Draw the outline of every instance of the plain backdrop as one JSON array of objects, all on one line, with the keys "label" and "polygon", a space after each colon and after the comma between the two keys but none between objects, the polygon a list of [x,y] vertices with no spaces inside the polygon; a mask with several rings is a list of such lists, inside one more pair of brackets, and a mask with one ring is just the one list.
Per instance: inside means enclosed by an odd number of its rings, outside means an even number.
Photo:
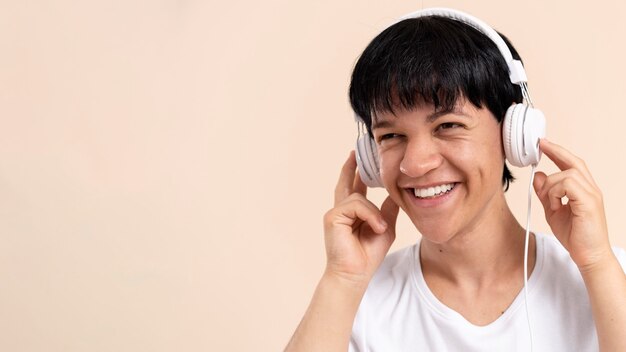
[{"label": "plain backdrop", "polygon": [[[0,351],[274,351],[283,349],[305,310],[325,264],[321,216],[332,206],[333,189],[342,164],[355,143],[356,128],[346,96],[354,62],[370,40],[396,17],[423,7],[446,6],[464,10],[486,21],[511,39],[524,59],[535,104],[546,113],[550,138],[585,159],[603,192],[612,243],[626,248],[626,218],[623,214],[624,137],[626,89],[624,2],[523,1],[334,1],[236,1],[197,0],[15,1],[0,1]],[[518,180],[506,195],[519,221],[525,222],[529,169],[513,169]],[[418,241],[419,235],[405,217],[401,216],[394,250]],[[550,232],[537,199],[533,198],[533,230]],[[544,157],[539,169],[552,173],[557,169]],[[377,204],[385,197],[384,190],[374,190],[371,197]]]}]

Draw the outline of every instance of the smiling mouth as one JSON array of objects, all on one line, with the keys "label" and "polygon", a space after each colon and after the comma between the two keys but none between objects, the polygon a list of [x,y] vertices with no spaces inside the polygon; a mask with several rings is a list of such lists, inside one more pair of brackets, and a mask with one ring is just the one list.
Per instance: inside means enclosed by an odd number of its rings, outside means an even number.
[{"label": "smiling mouth", "polygon": [[413,192],[416,197],[420,199],[430,199],[439,197],[444,195],[448,193],[453,190],[457,183],[452,183],[448,184],[443,184],[438,186],[426,188],[413,188]]}]

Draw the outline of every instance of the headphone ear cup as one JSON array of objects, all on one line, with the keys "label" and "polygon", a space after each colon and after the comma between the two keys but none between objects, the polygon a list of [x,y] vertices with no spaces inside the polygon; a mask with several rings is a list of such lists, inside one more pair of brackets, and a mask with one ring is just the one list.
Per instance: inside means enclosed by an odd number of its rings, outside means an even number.
[{"label": "headphone ear cup", "polygon": [[380,176],[380,172],[377,148],[373,139],[369,137],[369,134],[365,133],[357,139],[355,154],[356,152],[356,159],[359,172],[361,179],[367,187],[383,187],[382,181]]},{"label": "headphone ear cup", "polygon": [[506,159],[513,165],[519,167],[523,167],[539,163],[541,156],[541,152],[539,148],[539,139],[545,137],[545,117],[541,111],[522,104],[515,104],[508,108],[505,117],[502,129],[503,143]]},{"label": "headphone ear cup", "polygon": [[540,139],[545,137],[546,133],[546,123],[544,114],[538,109],[528,107],[526,114],[525,121],[523,125],[524,131],[523,133],[525,157],[524,161],[525,165],[535,165],[539,163],[542,154],[539,145]]},{"label": "headphone ear cup", "polygon": [[517,142],[517,129],[515,125],[519,122],[519,113],[521,104],[514,104],[507,109],[502,127],[503,145],[506,159],[514,166],[522,167],[517,146],[522,143]]}]

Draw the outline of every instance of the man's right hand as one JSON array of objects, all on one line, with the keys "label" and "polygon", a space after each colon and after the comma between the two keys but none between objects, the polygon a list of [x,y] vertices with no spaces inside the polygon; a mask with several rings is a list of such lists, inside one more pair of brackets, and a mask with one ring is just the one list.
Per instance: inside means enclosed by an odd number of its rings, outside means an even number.
[{"label": "man's right hand", "polygon": [[367,286],[371,278],[382,262],[395,238],[395,227],[399,208],[391,198],[387,197],[380,209],[366,198],[367,188],[356,171],[357,167],[355,155],[353,150],[343,166],[335,191],[335,206],[324,215],[325,242],[327,257],[327,263],[325,275],[331,275]]}]

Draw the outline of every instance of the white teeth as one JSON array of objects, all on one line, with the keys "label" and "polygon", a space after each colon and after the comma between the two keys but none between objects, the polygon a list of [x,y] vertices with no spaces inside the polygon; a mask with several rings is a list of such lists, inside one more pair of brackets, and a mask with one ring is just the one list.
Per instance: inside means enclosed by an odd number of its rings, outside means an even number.
[{"label": "white teeth", "polygon": [[441,185],[434,187],[425,188],[421,189],[415,188],[414,191],[415,196],[421,198],[427,198],[431,197],[438,196],[449,191],[453,188],[454,188],[454,184],[452,182],[451,184],[447,184]]}]

